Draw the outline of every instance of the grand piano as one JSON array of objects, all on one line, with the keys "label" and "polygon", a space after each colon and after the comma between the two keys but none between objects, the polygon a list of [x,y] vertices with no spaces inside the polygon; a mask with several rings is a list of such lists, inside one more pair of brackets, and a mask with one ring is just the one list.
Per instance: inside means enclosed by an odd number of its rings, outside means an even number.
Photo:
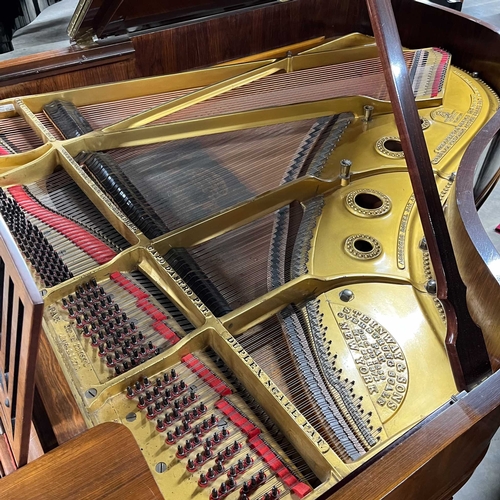
[{"label": "grand piano", "polygon": [[[43,319],[36,364],[22,367],[36,386],[34,421],[43,448],[51,448],[106,422],[119,422],[132,432],[164,497],[223,499],[449,498],[470,476],[500,424],[498,306],[498,255],[479,224],[473,194],[474,176],[482,178],[481,198],[491,190],[500,117],[497,91],[500,87],[500,35],[487,25],[431,3],[403,0],[391,2],[297,0],[286,2],[196,2],[188,7],[176,2],[167,9],[146,1],[139,13],[132,2],[81,2],[68,31],[78,44],[68,49],[0,65],[0,170],[3,251],[17,254],[10,269],[43,304]],[[18,318],[30,308],[7,304],[12,297],[8,273],[4,273],[2,335],[20,331]],[[25,465],[31,449],[26,439],[14,450],[15,466]],[[3,343],[2,387],[12,386],[5,348]],[[8,402],[10,424],[21,421]]]}]

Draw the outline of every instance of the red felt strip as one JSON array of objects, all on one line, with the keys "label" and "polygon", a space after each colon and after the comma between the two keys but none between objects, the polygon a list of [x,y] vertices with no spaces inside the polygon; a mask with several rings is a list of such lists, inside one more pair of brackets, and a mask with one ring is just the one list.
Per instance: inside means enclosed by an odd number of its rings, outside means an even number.
[{"label": "red felt strip", "polygon": [[167,316],[148,300],[149,295],[128,279],[119,272],[114,272],[110,274],[110,278],[122,288],[137,299],[136,303],[136,307],[144,311],[148,316],[154,320],[153,329],[159,333],[172,345],[176,343],[180,340],[173,330],[163,323],[161,322],[167,319]]},{"label": "red felt strip", "polygon": [[91,257],[100,265],[107,262],[117,255],[117,254],[100,240],[89,233],[75,223],[43,207],[29,196],[20,185],[7,189],[14,199],[25,211],[65,236],[68,239]]},{"label": "red felt strip", "polygon": [[222,380],[217,377],[202,363],[198,359],[193,356],[188,355],[183,358],[182,359],[191,371],[197,375],[201,379],[217,392],[219,395],[224,396],[231,394],[231,390]]}]

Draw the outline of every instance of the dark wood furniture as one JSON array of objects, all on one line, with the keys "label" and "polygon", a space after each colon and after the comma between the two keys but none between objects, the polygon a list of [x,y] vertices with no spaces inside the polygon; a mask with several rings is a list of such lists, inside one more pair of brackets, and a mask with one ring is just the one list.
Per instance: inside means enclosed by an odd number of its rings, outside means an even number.
[{"label": "dark wood furniture", "polygon": [[43,309],[43,300],[31,276],[23,257],[3,220],[0,220],[0,286],[2,291],[0,313],[0,418],[10,445],[13,463],[9,463],[12,458],[6,453],[0,453],[0,461],[5,469],[22,466],[27,463],[30,444],[31,422],[35,384],[35,368],[37,359]]},{"label": "dark wood furniture", "polygon": [[68,499],[84,499],[93,500],[97,498],[108,500],[130,498],[137,500],[160,500],[162,497],[144,458],[130,431],[120,424],[106,423],[93,428],[87,432],[52,451],[42,457],[1,480],[0,485],[2,497],[11,500],[33,498]]}]

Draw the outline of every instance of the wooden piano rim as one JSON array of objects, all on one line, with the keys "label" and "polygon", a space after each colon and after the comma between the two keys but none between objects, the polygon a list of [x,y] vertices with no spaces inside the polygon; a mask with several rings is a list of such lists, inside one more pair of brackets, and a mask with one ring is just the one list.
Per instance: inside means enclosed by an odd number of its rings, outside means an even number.
[{"label": "wooden piano rim", "polygon": [[475,170],[479,167],[478,163],[481,155],[495,135],[500,132],[500,108],[496,113],[479,132],[469,145],[462,159],[457,173],[456,184],[456,203],[465,228],[478,253],[496,279],[500,282],[500,254],[496,249],[486,232],[481,222],[477,211],[472,188]]}]

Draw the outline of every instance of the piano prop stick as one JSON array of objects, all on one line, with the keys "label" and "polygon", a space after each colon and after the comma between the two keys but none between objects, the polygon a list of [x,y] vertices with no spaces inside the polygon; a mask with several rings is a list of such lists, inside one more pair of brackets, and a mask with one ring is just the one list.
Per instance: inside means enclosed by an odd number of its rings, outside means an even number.
[{"label": "piano prop stick", "polygon": [[438,298],[442,301],[446,312],[447,324],[446,346],[457,385],[460,389],[470,389],[491,372],[490,362],[482,331],[472,319],[469,312],[466,299],[466,289],[459,272],[444,215],[420,121],[402,50],[393,10],[389,0],[367,0],[371,20],[382,61],[384,72],[405,157],[428,247],[436,276]]}]

